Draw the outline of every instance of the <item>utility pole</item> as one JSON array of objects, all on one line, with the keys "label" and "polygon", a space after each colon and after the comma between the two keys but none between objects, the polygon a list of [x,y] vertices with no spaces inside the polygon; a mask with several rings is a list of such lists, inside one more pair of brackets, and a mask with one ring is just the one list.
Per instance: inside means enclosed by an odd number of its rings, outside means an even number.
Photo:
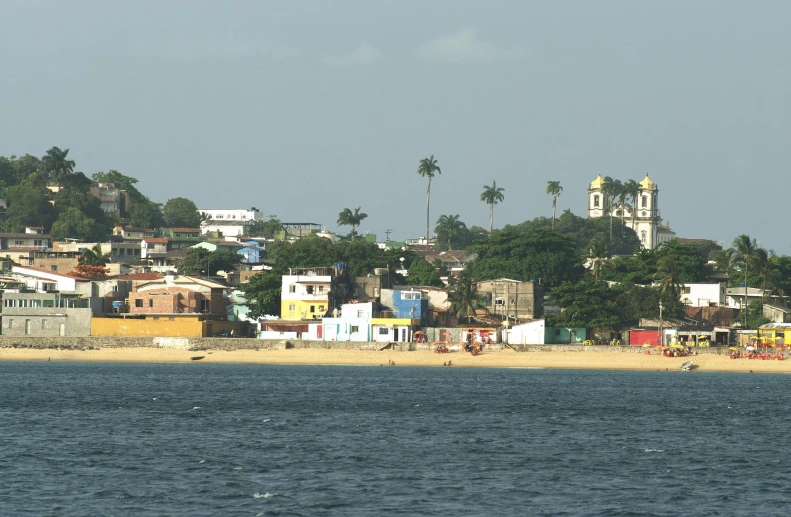
[{"label": "utility pole", "polygon": [[387,229],[386,231],[385,229],[386,237],[386,242],[388,242],[390,241],[389,236],[392,231],[391,229]]},{"label": "utility pole", "polygon": [[663,308],[661,300],[660,299],[659,306],[659,342],[660,346],[664,346],[664,340],[662,326],[663,323],[662,318],[662,314]]}]

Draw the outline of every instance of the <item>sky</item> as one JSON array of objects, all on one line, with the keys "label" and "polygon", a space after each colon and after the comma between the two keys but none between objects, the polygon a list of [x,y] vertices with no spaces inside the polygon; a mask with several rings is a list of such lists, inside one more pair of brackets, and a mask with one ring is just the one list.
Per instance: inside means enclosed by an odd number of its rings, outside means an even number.
[{"label": "sky", "polygon": [[443,172],[431,182],[431,223],[442,214],[457,214],[469,226],[488,226],[488,206],[479,200],[484,184],[504,187],[505,200],[495,208],[495,228],[551,214],[551,197],[545,193],[547,181],[558,180],[563,187],[557,210],[586,215],[588,184],[600,173],[625,181],[650,176],[658,185],[661,216],[680,237],[712,239],[727,244],[744,232],[778,253],[791,254],[784,213],[791,182],[791,30],[791,2],[780,0],[547,1],[287,0],[172,1],[0,0],[0,155],[44,154],[51,146],[65,147],[85,175],[114,169],[139,180],[138,189],[157,202],[185,196],[202,208],[256,208],[288,222],[314,222],[335,231],[338,213],[348,207],[369,214],[359,229],[399,241],[425,234],[426,180],[417,174],[418,161],[433,154]]}]

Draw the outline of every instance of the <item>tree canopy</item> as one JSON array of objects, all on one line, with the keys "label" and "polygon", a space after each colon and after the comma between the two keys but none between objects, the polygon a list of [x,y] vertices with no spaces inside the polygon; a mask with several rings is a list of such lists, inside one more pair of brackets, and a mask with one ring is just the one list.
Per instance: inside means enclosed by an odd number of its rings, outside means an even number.
[{"label": "tree canopy", "polygon": [[163,213],[166,225],[170,227],[198,228],[200,225],[200,216],[196,204],[192,201],[183,197],[176,197],[167,201],[163,208]]}]

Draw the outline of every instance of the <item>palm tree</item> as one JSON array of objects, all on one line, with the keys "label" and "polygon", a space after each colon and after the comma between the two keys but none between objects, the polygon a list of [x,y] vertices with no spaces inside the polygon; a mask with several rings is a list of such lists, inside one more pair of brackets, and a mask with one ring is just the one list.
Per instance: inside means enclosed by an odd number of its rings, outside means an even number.
[{"label": "palm tree", "polygon": [[438,237],[441,235],[447,237],[448,249],[452,249],[452,242],[453,236],[457,234],[462,230],[466,228],[465,222],[460,221],[460,217],[457,213],[456,215],[441,215],[435,227],[435,231]]},{"label": "palm tree", "polygon": [[547,181],[546,193],[553,196],[552,205],[552,229],[555,230],[556,212],[556,202],[558,197],[563,189],[559,181]]},{"label": "palm tree", "polygon": [[451,302],[451,313],[461,321],[463,317],[470,323],[472,317],[476,315],[477,285],[465,270],[459,278],[450,294]]},{"label": "palm tree", "polygon": [[759,260],[759,249],[761,249],[755,239],[751,239],[748,235],[742,234],[735,238],[729,251],[730,256],[734,264],[740,266],[744,273],[744,293],[743,312],[744,328],[748,327],[747,326],[748,272],[751,265],[755,265],[757,260]]},{"label": "palm tree", "polygon": [[480,196],[480,200],[488,204],[490,208],[490,234],[493,229],[493,215],[494,205],[495,205],[504,200],[504,188],[496,187],[496,181],[493,181],[491,186],[483,185],[484,190]]},{"label": "palm tree", "polygon": [[594,277],[594,282],[598,283],[603,261],[608,257],[608,250],[604,243],[598,239],[592,239],[589,245],[589,257],[593,267]]},{"label": "palm tree", "polygon": [[774,254],[773,252],[759,247],[756,251],[755,262],[755,268],[761,277],[762,279],[762,302],[765,297],[766,289],[768,281],[768,277],[771,276],[774,266],[771,260],[770,260]]},{"label": "palm tree", "polygon": [[41,161],[43,169],[49,176],[51,180],[59,184],[62,178],[66,175],[73,172],[75,165],[75,161],[67,159],[69,149],[62,150],[57,147],[52,147],[47,152],[45,156],[43,156]]},{"label": "palm tree", "polygon": [[673,255],[665,255],[657,262],[657,273],[656,278],[660,284],[660,291],[664,294],[670,294],[674,300],[679,300],[681,289],[681,284],[679,274],[679,267],[677,258]]},{"label": "palm tree", "polygon": [[417,173],[424,177],[428,177],[427,198],[426,232],[426,240],[428,243],[429,235],[429,224],[430,194],[431,181],[435,174],[441,174],[441,170],[433,154],[429,158],[425,158],[420,161]]},{"label": "palm tree", "polygon": [[356,233],[355,229],[368,215],[364,213],[360,213],[360,207],[358,207],[353,211],[348,208],[344,208],[339,214],[337,222],[338,225],[349,225],[352,227],[351,236],[351,240],[354,241]]},{"label": "palm tree", "polygon": [[93,248],[87,248],[83,250],[78,261],[78,265],[97,266],[105,266],[110,259],[110,255],[102,252],[101,246],[98,242]]},{"label": "palm tree", "polygon": [[609,212],[610,216],[610,242],[613,238],[613,216],[612,205],[614,200],[620,193],[623,187],[620,180],[615,180],[607,175],[601,188],[604,195],[606,213]]},{"label": "palm tree", "polygon": [[632,205],[631,213],[632,211],[632,227],[636,233],[635,222],[638,205],[639,189],[639,184],[635,180],[631,179],[624,182],[623,186],[623,190],[631,201]]}]

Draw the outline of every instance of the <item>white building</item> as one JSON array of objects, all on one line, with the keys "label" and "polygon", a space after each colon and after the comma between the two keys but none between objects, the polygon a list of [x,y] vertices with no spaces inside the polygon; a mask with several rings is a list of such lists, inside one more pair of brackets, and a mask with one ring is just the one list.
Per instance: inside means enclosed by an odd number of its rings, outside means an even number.
[{"label": "white building", "polygon": [[264,220],[266,216],[254,206],[249,209],[198,209],[199,213],[205,216],[205,220],[201,225],[201,233],[206,234],[210,232],[219,232],[226,236],[240,236],[244,234],[244,227],[256,221]]},{"label": "white building", "polygon": [[361,342],[372,341],[372,328],[373,306],[372,302],[358,303],[345,304],[341,306],[340,317],[334,318],[323,318],[320,329],[316,337],[317,339],[327,341],[356,341]]},{"label": "white building", "polygon": [[588,191],[588,217],[592,218],[610,216],[616,217],[623,220],[625,226],[633,229],[644,248],[652,249],[664,242],[675,239],[675,234],[668,226],[662,225],[658,204],[658,187],[647,175],[639,184],[636,212],[635,208],[626,203],[621,204],[614,201],[610,207],[606,206],[607,200],[603,192],[604,180],[600,174],[590,185]]},{"label": "white building", "polygon": [[685,283],[682,288],[680,297],[680,301],[684,304],[691,307],[720,307],[726,305],[726,283]]},{"label": "white building", "polygon": [[511,345],[528,344],[544,344],[546,331],[545,320],[541,319],[518,325],[515,325],[505,331],[506,336],[505,339],[507,343]]}]

